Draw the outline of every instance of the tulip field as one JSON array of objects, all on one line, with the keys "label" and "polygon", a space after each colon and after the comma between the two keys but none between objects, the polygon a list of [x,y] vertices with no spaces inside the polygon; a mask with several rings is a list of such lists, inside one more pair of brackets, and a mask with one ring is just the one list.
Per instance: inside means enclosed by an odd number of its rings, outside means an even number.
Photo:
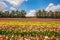
[{"label": "tulip field", "polygon": [[52,19],[46,18],[48,19],[42,18],[0,18],[0,40],[60,40],[60,19]]}]

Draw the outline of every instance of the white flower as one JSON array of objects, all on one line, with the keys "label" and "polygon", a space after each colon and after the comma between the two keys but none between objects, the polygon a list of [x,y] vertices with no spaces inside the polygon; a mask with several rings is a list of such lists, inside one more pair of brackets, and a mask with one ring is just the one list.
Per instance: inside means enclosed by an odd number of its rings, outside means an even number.
[{"label": "white flower", "polygon": [[45,36],[45,39],[49,39],[49,37],[47,36]]}]

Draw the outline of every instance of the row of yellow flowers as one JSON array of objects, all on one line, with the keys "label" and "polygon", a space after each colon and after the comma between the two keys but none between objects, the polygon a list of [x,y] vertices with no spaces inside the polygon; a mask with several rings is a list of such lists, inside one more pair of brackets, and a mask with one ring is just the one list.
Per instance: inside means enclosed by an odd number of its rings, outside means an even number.
[{"label": "row of yellow flowers", "polygon": [[60,22],[27,22],[15,21],[0,21],[0,25],[30,25],[34,26],[32,25],[43,26],[60,26]]}]

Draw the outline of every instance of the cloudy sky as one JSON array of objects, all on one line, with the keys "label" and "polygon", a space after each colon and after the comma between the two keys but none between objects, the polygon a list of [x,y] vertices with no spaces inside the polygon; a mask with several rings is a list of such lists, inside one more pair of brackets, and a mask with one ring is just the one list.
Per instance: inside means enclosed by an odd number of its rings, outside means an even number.
[{"label": "cloudy sky", "polygon": [[34,14],[33,11],[34,13],[36,9],[37,10],[42,9],[40,10],[45,9],[47,11],[51,11],[49,10],[53,11],[60,10],[60,0],[0,0],[0,11],[9,10],[18,10],[16,9],[21,10],[26,10],[26,11],[30,13],[28,14],[32,13]]}]

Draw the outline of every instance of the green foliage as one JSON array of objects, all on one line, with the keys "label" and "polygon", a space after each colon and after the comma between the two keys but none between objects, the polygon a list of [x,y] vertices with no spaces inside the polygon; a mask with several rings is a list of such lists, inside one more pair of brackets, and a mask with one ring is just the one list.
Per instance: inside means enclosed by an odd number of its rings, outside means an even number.
[{"label": "green foliage", "polygon": [[24,35],[32,35],[33,36],[37,34],[38,35],[50,36],[54,35],[55,36],[59,36],[60,34],[60,32],[55,32],[47,31],[41,32],[43,31],[37,31],[27,32],[23,32],[22,30],[22,32],[18,30],[18,31],[6,30],[7,29],[2,30],[4,29],[0,29],[0,34],[10,35],[14,34],[15,35],[21,35],[19,34]]},{"label": "green foliage", "polygon": [[[12,10],[11,12],[7,11],[4,12],[0,11],[0,18],[25,18],[26,16],[26,11],[24,10],[19,10],[21,11],[15,10],[17,11]],[[56,11],[54,12],[50,11],[48,12],[44,10],[37,10],[35,14],[35,17],[40,18],[60,18],[60,11]]]},{"label": "green foliage", "polygon": [[48,12],[44,10],[37,10],[36,13],[36,17],[39,18],[60,18],[60,12],[58,11],[53,12],[51,11]]},{"label": "green foliage", "polygon": [[4,12],[0,11],[0,18],[24,18],[26,14],[25,10],[17,11],[19,10],[16,11],[12,10],[11,12],[7,11]]}]

